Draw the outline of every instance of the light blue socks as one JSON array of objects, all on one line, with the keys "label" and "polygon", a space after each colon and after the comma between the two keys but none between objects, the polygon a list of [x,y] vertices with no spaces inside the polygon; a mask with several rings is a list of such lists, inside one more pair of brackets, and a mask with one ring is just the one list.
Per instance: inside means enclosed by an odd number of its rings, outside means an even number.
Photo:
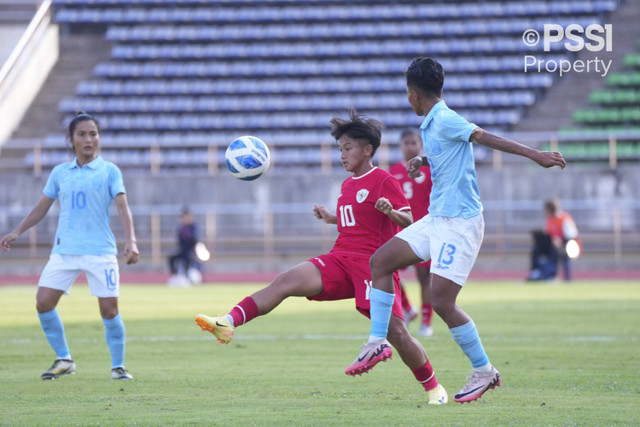
[{"label": "light blue socks", "polygon": [[473,368],[478,371],[483,371],[492,366],[489,363],[489,359],[484,349],[474,322],[471,319],[469,322],[461,326],[449,329],[453,337],[453,338],[470,360]]},{"label": "light blue socks", "polygon": [[[46,337],[50,345],[56,354],[57,359],[72,359],[66,341],[64,327],[56,308],[46,313],[38,313],[39,319]],[[120,367],[124,366],[125,338],[125,328],[119,313],[114,319],[103,319],[105,330],[106,340],[111,354],[112,362],[112,368]]]},{"label": "light blue socks", "polygon": [[45,335],[50,345],[56,354],[57,359],[72,359],[66,341],[64,327],[56,308],[52,310],[44,313],[38,313],[38,316]]},{"label": "light blue socks", "polygon": [[106,341],[110,351],[112,362],[112,368],[124,367],[125,341],[125,328],[122,320],[120,314],[119,314],[112,319],[102,319],[105,326],[105,331]]},{"label": "light blue socks", "polygon": [[395,296],[393,293],[388,293],[375,288],[372,288],[370,292],[370,305],[371,329],[369,341],[379,340],[387,337],[389,323]]}]

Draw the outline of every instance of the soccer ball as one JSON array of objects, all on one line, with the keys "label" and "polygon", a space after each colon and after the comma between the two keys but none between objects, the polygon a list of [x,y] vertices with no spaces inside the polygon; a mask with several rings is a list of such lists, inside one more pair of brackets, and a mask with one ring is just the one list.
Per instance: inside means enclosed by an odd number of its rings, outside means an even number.
[{"label": "soccer ball", "polygon": [[234,177],[247,181],[255,180],[268,170],[270,165],[270,153],[266,144],[259,138],[252,136],[242,136],[231,142],[226,151],[225,155],[227,167]]}]

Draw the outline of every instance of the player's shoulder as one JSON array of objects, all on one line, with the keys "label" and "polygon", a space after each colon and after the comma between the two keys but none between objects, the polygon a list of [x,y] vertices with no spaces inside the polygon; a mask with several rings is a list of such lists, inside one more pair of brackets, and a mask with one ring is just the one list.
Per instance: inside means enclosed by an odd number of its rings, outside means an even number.
[{"label": "player's shoulder", "polygon": [[389,168],[389,173],[394,176],[401,173],[406,172],[406,167],[402,162],[398,162],[394,164],[392,164]]},{"label": "player's shoulder", "polygon": [[101,157],[102,164],[102,168],[106,170],[111,173],[113,172],[118,173],[120,173],[120,169],[116,164]]},{"label": "player's shoulder", "polygon": [[58,173],[63,170],[69,168],[71,162],[64,162],[66,163],[62,163],[55,166],[53,168],[51,171],[52,175],[54,173]]},{"label": "player's shoulder", "polygon": [[566,211],[562,211],[560,215],[560,217],[562,221],[567,220],[573,220],[572,216],[567,212]]},{"label": "player's shoulder", "polygon": [[381,185],[388,179],[393,177],[385,170],[378,167],[373,168],[364,174],[359,176],[352,176],[346,179],[343,183],[343,188],[359,188],[363,187],[367,188],[372,189]]},{"label": "player's shoulder", "polygon": [[117,166],[112,162],[100,155],[96,159],[103,167],[108,168],[116,167],[117,169]]},{"label": "player's shoulder", "polygon": [[399,169],[405,169],[405,165],[401,162],[396,162],[389,167],[389,172],[393,174],[392,170],[393,171]]},{"label": "player's shoulder", "polygon": [[459,118],[463,118],[459,113],[445,105],[437,110],[434,116],[434,120],[439,120],[443,121],[454,120]]},{"label": "player's shoulder", "polygon": [[389,176],[391,175],[390,172],[384,169],[377,167],[375,167],[372,171],[373,174],[377,174],[381,176]]},{"label": "player's shoulder", "polygon": [[397,178],[388,171],[382,169],[378,169],[379,172],[376,173],[376,185],[379,185],[383,187],[388,187],[389,185],[393,187],[400,188],[400,178]]},{"label": "player's shoulder", "polygon": [[378,182],[383,182],[387,180],[388,179],[393,178],[393,175],[389,171],[376,167],[371,171],[371,175],[373,179],[374,179]]},{"label": "player's shoulder", "polygon": [[367,181],[372,179],[376,180],[384,177],[391,176],[389,172],[376,166],[361,175],[355,176],[351,176],[343,182],[350,182]]},{"label": "player's shoulder", "polygon": [[57,174],[55,175],[62,173],[67,170],[71,169],[75,160],[65,162],[57,165],[52,169],[51,174]]}]

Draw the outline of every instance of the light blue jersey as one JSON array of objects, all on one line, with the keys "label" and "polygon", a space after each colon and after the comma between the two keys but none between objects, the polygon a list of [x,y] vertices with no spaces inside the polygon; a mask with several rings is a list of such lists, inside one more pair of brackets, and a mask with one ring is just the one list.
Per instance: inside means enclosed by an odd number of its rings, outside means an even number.
[{"label": "light blue jersey", "polygon": [[472,144],[469,139],[473,131],[478,127],[474,124],[470,123],[454,111],[448,108],[443,100],[433,106],[420,127],[422,132],[423,146],[430,165],[433,184],[430,199],[429,213],[433,216],[439,216],[452,218],[460,215],[466,219],[473,217],[481,213],[483,209],[480,201],[473,155]]},{"label": "light blue jersey", "polygon": [[117,250],[115,238],[109,226],[109,207],[112,200],[119,194],[125,192],[121,171],[113,164],[104,160],[99,156],[95,159],[82,167],[78,167],[77,160],[56,166],[52,171],[43,192],[48,197],[59,200],[60,206],[60,215],[52,252],[69,255],[98,255],[117,254]]}]

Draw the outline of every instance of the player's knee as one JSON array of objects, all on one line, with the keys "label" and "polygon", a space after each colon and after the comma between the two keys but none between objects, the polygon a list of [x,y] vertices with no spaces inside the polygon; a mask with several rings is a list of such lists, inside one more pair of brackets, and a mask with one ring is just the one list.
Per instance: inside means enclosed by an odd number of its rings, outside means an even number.
[{"label": "player's knee", "polygon": [[37,300],[36,303],[36,309],[38,313],[45,313],[50,311],[54,309],[56,306],[55,304],[48,301],[42,300]]},{"label": "player's knee", "polygon": [[286,289],[291,285],[290,275],[286,272],[278,274],[275,279],[269,284],[268,288],[273,292],[282,293],[287,293]]},{"label": "player's knee", "polygon": [[444,299],[436,295],[432,295],[431,303],[434,311],[439,314],[444,310],[447,305],[444,300]]},{"label": "player's knee", "polygon": [[118,303],[114,304],[102,302],[100,305],[100,313],[102,318],[107,320],[115,318],[118,314],[119,312],[117,304]]},{"label": "player's knee", "polygon": [[431,304],[433,309],[441,318],[445,318],[449,314],[455,310],[455,301],[453,302],[449,301],[448,299],[441,296],[435,295],[432,294]]},{"label": "player's knee", "polygon": [[116,310],[114,311],[110,311],[106,313],[103,313],[101,317],[104,319],[109,320],[110,320],[114,318],[118,315],[118,311]]},{"label": "player's knee", "polygon": [[370,268],[372,275],[372,277],[391,273],[395,270],[389,270],[388,266],[390,263],[385,254],[377,250],[371,257],[369,261]]},{"label": "player's knee", "polygon": [[282,298],[284,298],[296,295],[306,282],[307,278],[293,270],[288,270],[278,275],[269,286],[271,292],[278,295]]}]

